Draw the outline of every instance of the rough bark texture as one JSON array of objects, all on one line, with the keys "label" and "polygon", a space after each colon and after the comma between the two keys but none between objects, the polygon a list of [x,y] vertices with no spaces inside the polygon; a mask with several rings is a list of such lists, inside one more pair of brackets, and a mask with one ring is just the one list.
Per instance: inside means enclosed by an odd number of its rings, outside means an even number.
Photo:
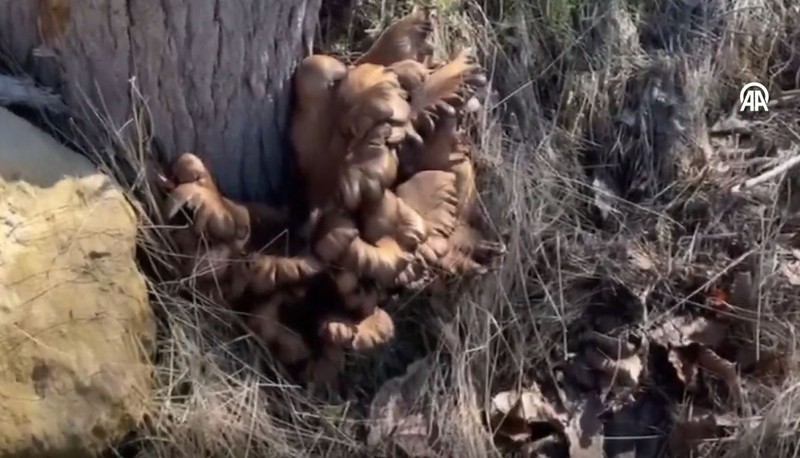
[{"label": "rough bark texture", "polygon": [[[87,95],[92,104],[103,108],[119,126],[131,116],[130,78],[134,77],[152,112],[155,137],[168,155],[173,157],[183,151],[193,151],[209,162],[226,195],[251,200],[273,200],[285,193],[289,174],[287,143],[284,136],[290,99],[290,78],[297,60],[310,48],[321,0],[0,0],[0,47],[34,77],[62,93],[69,107],[82,113]],[[41,56],[37,49],[54,50],[54,55]]]}]

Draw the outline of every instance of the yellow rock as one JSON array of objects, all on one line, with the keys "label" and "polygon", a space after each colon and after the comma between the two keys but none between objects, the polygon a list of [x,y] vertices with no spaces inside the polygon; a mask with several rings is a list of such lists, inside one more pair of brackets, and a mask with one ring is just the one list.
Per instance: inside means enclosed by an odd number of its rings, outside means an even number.
[{"label": "yellow rock", "polygon": [[0,108],[0,456],[79,457],[91,455],[120,439],[140,422],[148,407],[153,371],[147,360],[155,337],[155,321],[147,299],[146,284],[135,263],[136,216],[123,194],[110,178],[96,171],[89,161],[64,147],[33,126]]}]

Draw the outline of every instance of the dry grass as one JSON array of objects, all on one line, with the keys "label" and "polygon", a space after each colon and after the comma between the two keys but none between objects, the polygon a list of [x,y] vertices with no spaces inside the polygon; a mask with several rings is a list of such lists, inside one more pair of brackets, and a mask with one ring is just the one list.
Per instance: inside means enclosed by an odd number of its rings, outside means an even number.
[{"label": "dry grass", "polygon": [[[402,374],[410,363],[426,356],[431,359],[429,381],[417,396],[436,431],[440,456],[465,457],[501,456],[484,424],[483,412],[494,392],[551,378],[554,366],[567,354],[576,326],[592,307],[603,307],[621,316],[636,308],[637,326],[645,330],[658,316],[678,307],[704,307],[699,297],[710,284],[730,285],[732,272],[750,271],[754,279],[755,301],[732,308],[741,338],[753,347],[792,355],[797,347],[795,305],[799,292],[778,272],[800,224],[783,210],[797,204],[775,179],[742,198],[729,197],[728,187],[783,160],[771,144],[797,141],[796,112],[781,112],[757,134],[748,157],[727,140],[709,140],[710,126],[733,110],[742,83],[753,80],[767,84],[774,92],[800,88],[795,25],[800,23],[798,3],[763,0],[703,1],[546,0],[491,2],[441,0],[437,50],[445,55],[458,43],[478,47],[498,93],[472,126],[481,145],[482,200],[493,225],[506,240],[509,252],[501,266],[477,285],[462,286],[447,299],[402,298],[389,310],[398,321],[398,340],[387,348],[351,359],[346,375],[347,394],[317,397],[288,381],[254,338],[242,335],[232,314],[200,298],[187,299],[178,292],[186,287],[163,275],[172,258],[159,221],[147,219],[158,203],[140,171],[149,152],[145,134],[146,110],[139,110],[131,123],[121,129],[109,127],[108,150],[95,152],[128,187],[143,209],[142,264],[151,274],[152,299],[161,320],[154,409],[145,428],[119,452],[144,457],[378,456],[389,448],[371,449],[364,443],[371,399],[387,379]],[[702,447],[707,456],[795,456],[800,416],[800,372],[791,364],[787,376],[775,384],[743,374],[746,403],[736,414],[752,428],[734,428],[731,436]],[[332,51],[343,52],[337,41],[364,42],[355,31],[365,24],[380,25],[404,12],[410,2],[365,1],[364,14],[348,21],[359,26],[323,30]],[[597,205],[612,209],[602,218]]]},{"label": "dry grass", "polygon": [[[799,69],[784,49],[797,39],[786,35],[786,26],[799,18],[798,6],[785,7],[769,2],[534,2],[533,7],[506,3],[506,11],[488,13],[503,24],[485,28],[487,62],[496,62],[494,82],[507,99],[511,128],[501,153],[500,177],[486,194],[494,194],[488,208],[507,210],[494,218],[509,232],[510,254],[494,285],[478,297],[495,298],[474,311],[467,323],[491,322],[494,329],[468,337],[470,347],[486,349],[485,360],[497,362],[473,383],[497,391],[521,379],[526,383],[549,375],[546,370],[568,350],[571,325],[592,306],[608,306],[612,314],[625,313],[624,292],[640,297],[635,306],[646,308],[637,325],[645,328],[660,315],[681,306],[703,307],[696,296],[708,285],[730,286],[732,270],[753,272],[758,299],[751,309],[735,308],[735,318],[747,332],[748,343],[791,356],[796,348],[794,302],[798,291],[777,273],[797,222],[781,212],[777,187],[771,185],[761,191],[770,199],[757,202],[729,197],[728,188],[756,171],[757,156],[773,154],[765,169],[781,161],[767,147],[758,147],[750,158],[730,153],[731,145],[709,142],[708,127],[733,109],[742,83],[755,80],[769,85],[773,92],[797,88],[795,80],[784,79]],[[756,377],[744,377],[748,401],[739,415],[775,419],[720,443],[708,454],[738,456],[791,456],[798,410],[791,408],[797,374],[790,374],[781,385],[768,386]],[[796,119],[796,112],[779,113],[759,137],[769,143],[797,136],[787,119]],[[654,266],[648,276],[629,256],[630,251],[643,254]],[[595,204],[599,200],[614,208],[599,228]],[[790,398],[771,404],[780,395]]]}]

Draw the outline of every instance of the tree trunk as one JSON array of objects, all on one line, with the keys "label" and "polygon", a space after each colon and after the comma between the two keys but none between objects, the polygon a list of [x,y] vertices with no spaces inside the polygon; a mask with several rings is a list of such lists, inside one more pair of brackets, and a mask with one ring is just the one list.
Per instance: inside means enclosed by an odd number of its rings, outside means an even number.
[{"label": "tree trunk", "polygon": [[0,0],[0,48],[43,84],[56,88],[74,112],[85,113],[85,100],[106,112],[118,127],[131,117],[130,80],[133,76],[151,111],[155,136],[169,157],[191,150],[207,160],[224,193],[235,198],[273,201],[285,193],[290,171],[285,133],[290,97],[290,79],[297,60],[310,48],[321,0]]}]

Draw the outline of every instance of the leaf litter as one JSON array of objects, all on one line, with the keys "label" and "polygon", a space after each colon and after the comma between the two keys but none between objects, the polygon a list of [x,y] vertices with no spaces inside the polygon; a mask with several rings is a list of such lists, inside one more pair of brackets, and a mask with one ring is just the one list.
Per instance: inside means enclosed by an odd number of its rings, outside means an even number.
[{"label": "leaf litter", "polygon": [[370,406],[370,424],[367,440],[367,446],[379,448],[388,441],[409,456],[416,457],[434,457],[438,455],[432,447],[433,432],[431,423],[425,413],[425,405],[420,405],[422,400],[420,396],[424,392],[430,370],[430,359],[424,358],[411,363],[404,374],[386,381],[374,397]]},{"label": "leaf litter", "polygon": [[[650,330],[647,337],[637,344],[635,338],[615,337],[589,330],[580,340],[585,347],[573,355],[560,367],[562,375],[558,396],[547,397],[535,383],[526,390],[510,390],[494,394],[489,415],[495,436],[522,446],[532,441],[550,445],[546,455],[542,451],[545,447],[528,446],[528,450],[538,450],[533,456],[567,456],[571,458],[586,458],[604,456],[651,456],[659,446],[653,437],[661,435],[670,422],[679,437],[690,438],[692,443],[720,436],[721,426],[730,426],[726,419],[704,410],[706,416],[675,421],[667,400],[651,392],[647,387],[655,381],[648,369],[669,372],[687,390],[695,390],[708,375],[720,378],[736,404],[740,404],[742,395],[735,363],[728,361],[716,354],[712,348],[724,342],[727,325],[713,319],[675,315],[668,318]],[[653,361],[657,352],[667,353],[666,364],[659,365]],[[561,436],[552,440],[551,435]]]}]

